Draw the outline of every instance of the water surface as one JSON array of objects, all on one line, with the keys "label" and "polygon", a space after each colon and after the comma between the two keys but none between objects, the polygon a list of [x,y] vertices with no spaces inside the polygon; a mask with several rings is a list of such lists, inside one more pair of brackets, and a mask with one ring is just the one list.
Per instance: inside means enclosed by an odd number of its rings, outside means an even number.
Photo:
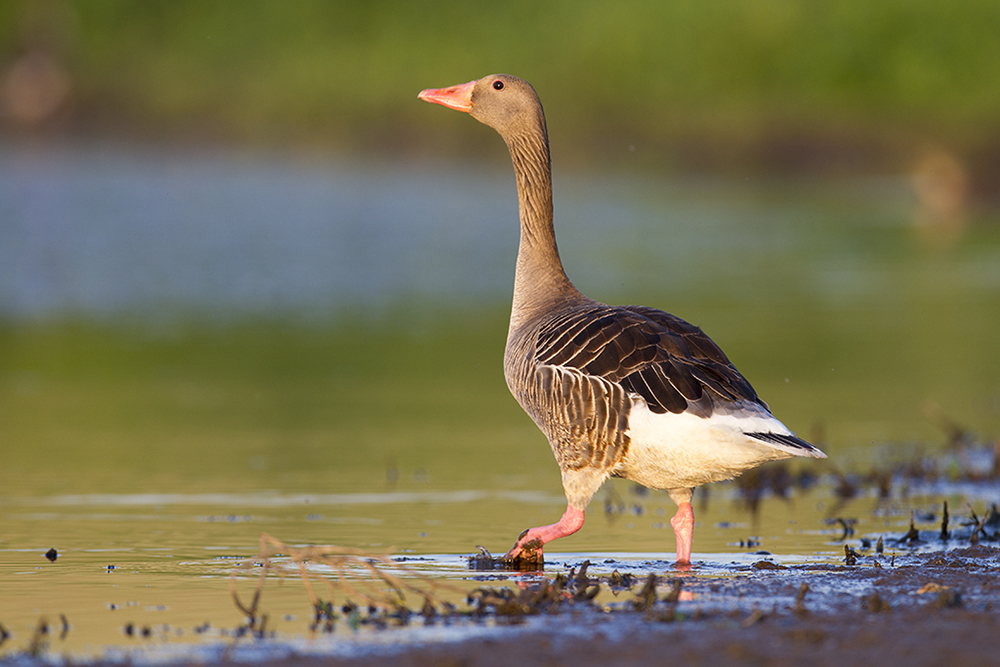
[{"label": "water surface", "polygon": [[[513,179],[507,168],[427,163],[365,164],[258,154],[196,153],[79,146],[2,149],[0,157],[0,444],[0,622],[14,634],[0,652],[22,651],[42,616],[56,626],[64,613],[73,629],[50,646],[76,654],[137,642],[124,629],[150,627],[154,642],[216,642],[243,621],[227,590],[234,564],[256,553],[261,531],[294,545],[331,544],[405,556],[425,575],[473,586],[463,558],[480,544],[501,553],[524,527],[555,521],[564,507],[557,469],[543,438],[507,393],[500,368],[517,235]],[[970,501],[979,513],[1000,498],[992,482],[921,489],[907,482],[881,502],[862,481],[856,498],[840,502],[837,476],[935,455],[945,473],[963,454],[948,441],[987,443],[1000,433],[1000,369],[995,341],[1000,319],[1000,226],[984,213],[945,245],[915,228],[916,204],[905,179],[877,178],[821,183],[673,179],[650,175],[566,173],[556,161],[557,232],[567,271],[582,291],[603,301],[656,305],[701,325],[724,349],[784,422],[825,449],[831,459],[808,464],[819,485],[793,489],[788,500],[767,496],[753,514],[733,485],[717,485],[696,502],[695,558],[706,573],[761,557],[828,564],[864,537],[905,532],[914,509],[928,528],[945,498],[958,513]],[[596,496],[583,531],[552,547],[550,573],[589,560],[616,568],[665,569],[674,549],[667,495],[613,481]],[[271,620],[286,637],[303,636],[310,611],[300,585],[268,587]],[[857,518],[856,535],[844,535],[835,518]],[[52,547],[60,553],[52,564],[42,555]]]}]

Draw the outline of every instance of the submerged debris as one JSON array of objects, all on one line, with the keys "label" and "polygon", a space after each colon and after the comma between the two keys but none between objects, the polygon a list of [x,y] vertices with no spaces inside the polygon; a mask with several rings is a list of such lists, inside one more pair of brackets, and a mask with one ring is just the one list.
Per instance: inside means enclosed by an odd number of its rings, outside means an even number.
[{"label": "submerged debris", "polygon": [[911,516],[909,530],[900,540],[900,542],[904,542],[912,546],[913,544],[923,541],[920,539],[919,532],[915,527],[914,518],[914,514],[911,510]]},{"label": "submerged debris", "polygon": [[609,575],[608,582],[609,587],[612,593],[616,595],[622,591],[631,589],[635,582],[635,578],[630,572],[623,575],[616,569]]},{"label": "submerged debris", "polygon": [[835,517],[837,518],[826,519],[825,523],[829,525],[839,524],[843,530],[842,534],[838,539],[838,541],[843,541],[855,534],[855,527],[858,522],[857,518],[853,518]]},{"label": "submerged debris", "polygon": [[943,505],[943,510],[941,527],[941,531],[939,537],[942,541],[947,541],[950,536],[948,529],[949,517],[947,500],[944,500]]},{"label": "submerged debris", "polygon": [[518,592],[506,587],[500,589],[483,587],[473,590],[469,595],[467,601],[473,608],[472,612],[474,616],[482,616],[490,613],[504,619],[516,621],[525,616],[557,611],[562,604],[579,601],[579,597],[565,587],[568,581],[565,577],[558,576],[553,580],[544,579],[521,588]]},{"label": "submerged debris", "polygon": [[639,611],[645,611],[651,608],[656,603],[656,575],[651,573],[647,577],[642,588],[632,601],[634,608]]},{"label": "submerged debris", "polygon": [[672,582],[670,591],[664,596],[663,601],[669,603],[675,603],[679,601],[681,597],[681,590],[683,586],[683,582],[680,578],[676,578]]},{"label": "submerged debris", "polygon": [[995,503],[991,503],[984,525],[995,529],[1000,527],[1000,513]]},{"label": "submerged debris", "polygon": [[314,616],[314,621],[309,625],[310,632],[315,632],[332,633],[334,629],[335,619],[334,606],[332,601],[325,601],[319,599],[313,604]]},{"label": "submerged debris", "polygon": [[784,566],[769,560],[763,559],[752,564],[751,567],[756,570],[782,570],[789,569]]},{"label": "submerged debris", "polygon": [[856,565],[858,556],[858,553],[849,545],[844,544],[845,558],[845,564],[849,566]]},{"label": "submerged debris", "polygon": [[600,592],[600,585],[593,580],[588,576],[587,571],[591,564],[587,559],[580,567],[578,574],[573,567],[568,577],[569,587],[570,593],[574,601],[579,602],[591,601]]},{"label": "submerged debris", "polygon": [[974,526],[974,529],[969,539],[970,543],[974,546],[978,545],[979,541],[979,534],[982,533],[984,537],[988,538],[989,537],[983,528],[988,517],[985,513],[981,520],[977,516],[970,503],[969,508]]},{"label": "submerged debris", "polygon": [[47,638],[50,632],[50,628],[44,616],[39,619],[28,646],[26,650],[26,654],[32,657],[38,657],[44,652],[48,645]]},{"label": "submerged debris", "polygon": [[691,599],[690,593],[682,593],[683,580],[677,577],[671,581],[671,589],[663,596],[662,600],[658,600],[656,595],[657,585],[657,576],[651,572],[647,577],[641,589],[628,605],[632,609],[643,612],[648,620],[653,620],[661,622],[672,622],[678,620],[682,617],[677,608],[679,602],[683,599]]},{"label": "submerged debris", "polygon": [[424,617],[426,623],[432,623],[434,619],[437,615],[437,611],[433,603],[431,602],[430,597],[425,595],[424,601],[419,614]]},{"label": "submerged debris", "polygon": [[479,571],[492,571],[499,570],[504,571],[527,572],[540,571],[544,569],[544,560],[541,543],[536,540],[526,543],[520,556],[513,558],[506,555],[502,556],[493,556],[484,546],[477,546],[478,553],[467,557],[469,569]]},{"label": "submerged debris", "polygon": [[[912,511],[908,530],[900,536],[886,538],[890,544],[897,547],[916,548],[923,547],[934,541],[949,543],[955,540],[967,540],[973,547],[981,541],[1000,542],[1000,531],[992,532],[986,529],[992,523],[1000,524],[995,505],[991,505],[985,514],[980,518],[972,506],[968,505],[970,518],[961,522],[957,521],[950,513],[947,501],[943,501],[940,529],[922,531],[917,528],[916,521],[932,522],[937,520],[933,513]],[[882,553],[883,548],[880,544],[876,549],[877,553]]]}]

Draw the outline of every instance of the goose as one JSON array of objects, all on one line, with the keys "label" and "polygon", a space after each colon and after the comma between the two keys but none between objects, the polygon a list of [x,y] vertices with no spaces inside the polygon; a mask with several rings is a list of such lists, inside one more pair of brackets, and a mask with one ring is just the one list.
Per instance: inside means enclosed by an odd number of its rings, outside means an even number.
[{"label": "goose", "polygon": [[520,230],[510,322],[504,357],[504,377],[515,399],[546,436],[559,466],[568,507],[557,523],[525,530],[501,561],[515,565],[542,565],[544,544],[577,532],[584,524],[585,508],[608,477],[621,477],[651,488],[664,490],[679,507],[671,522],[676,538],[676,565],[690,567],[694,517],[691,499],[696,486],[731,479],[763,463],[797,456],[827,458],[821,450],[795,435],[777,419],[719,347],[696,326],[663,311],[643,306],[609,306],[582,295],[567,278],[558,252],[554,230],[550,155],[545,117],[538,95],[529,83],[512,75],[496,74],[463,84],[420,91],[418,99],[467,113],[497,131],[508,146],[515,173],[519,205]]}]

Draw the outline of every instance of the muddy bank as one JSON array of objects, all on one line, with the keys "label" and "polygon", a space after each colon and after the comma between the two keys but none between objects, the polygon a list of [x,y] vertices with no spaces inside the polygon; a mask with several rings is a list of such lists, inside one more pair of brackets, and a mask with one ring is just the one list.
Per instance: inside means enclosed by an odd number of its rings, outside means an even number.
[{"label": "muddy bank", "polygon": [[383,615],[378,623],[363,621],[350,624],[341,612],[330,632],[317,631],[310,640],[247,634],[185,653],[136,652],[106,659],[109,664],[262,664],[280,667],[323,665],[409,666],[444,665],[487,667],[515,664],[574,665],[647,665],[656,664],[783,665],[904,664],[910,667],[947,664],[953,666],[991,664],[1000,651],[1000,548],[979,545],[929,553],[853,553],[853,564],[822,563],[786,565],[765,554],[749,564],[716,569],[706,563],[683,573],[659,566],[654,572],[623,568],[624,563],[605,560],[591,567],[513,576],[505,580],[486,581],[469,595],[469,612],[451,615],[415,612],[405,620]]},{"label": "muddy bank", "polygon": [[[488,667],[514,664],[591,665],[709,664],[718,665],[779,664],[841,665],[846,664],[979,665],[992,663],[1000,651],[998,549],[980,546],[933,554],[886,557],[866,557],[856,566],[784,567],[764,559],[731,577],[658,576],[656,602],[642,611],[634,605],[641,588],[636,585],[629,600],[603,607],[576,606],[552,615],[539,616],[463,641],[373,647],[355,656],[300,657],[283,660],[279,664],[376,665],[460,665]],[[679,579],[693,599],[669,601]]]},{"label": "muddy bank", "polygon": [[[1000,650],[1000,615],[995,610],[1000,599],[997,548],[979,546],[932,554],[891,557],[864,556],[856,566],[784,567],[764,559],[731,577],[658,577],[656,602],[644,610],[629,608],[641,594],[606,611],[574,609],[514,628],[497,628],[493,635],[459,642],[382,650],[363,657],[337,658],[324,664],[349,665],[467,665],[486,666],[510,664],[595,665],[641,665],[675,663],[726,665],[781,664],[839,665],[847,664],[980,665],[994,661]],[[677,580],[692,599],[674,600]],[[292,659],[287,664],[311,664],[313,659]]]},{"label": "muddy bank", "polygon": [[808,664],[818,667],[857,664],[903,664],[913,667],[948,664],[953,667],[991,664],[1000,648],[1000,626],[996,614],[961,610],[932,615],[921,611],[908,610],[886,614],[870,615],[859,611],[835,616],[819,615],[806,618],[774,617],[747,627],[734,620],[664,625],[639,622],[596,622],[592,619],[566,619],[524,632],[498,633],[494,636],[449,644],[412,647],[348,658],[296,658],[273,663],[279,665],[356,665],[414,667],[429,665],[459,665],[471,667],[498,667],[516,664],[567,665],[654,665],[662,664],[715,665],[783,665]]}]

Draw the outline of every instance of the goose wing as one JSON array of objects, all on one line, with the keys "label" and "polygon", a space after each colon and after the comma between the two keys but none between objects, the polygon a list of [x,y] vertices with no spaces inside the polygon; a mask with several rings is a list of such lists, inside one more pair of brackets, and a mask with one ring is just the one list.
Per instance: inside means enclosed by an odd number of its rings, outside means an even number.
[{"label": "goose wing", "polygon": [[641,396],[654,413],[690,411],[708,418],[718,406],[728,404],[754,404],[767,409],[750,384],[737,370],[718,346],[697,327],[673,315],[651,308],[635,306],[618,307],[593,306],[573,309],[552,321],[540,331],[536,349],[536,363],[576,371],[620,385],[626,392]]},{"label": "goose wing", "polygon": [[539,391],[546,396],[549,409],[548,431],[561,466],[573,470],[588,466],[610,470],[628,450],[628,416],[631,406],[630,394],[642,397],[651,412],[660,414],[689,412],[708,419],[715,415],[731,424],[734,417],[742,433],[758,442],[797,455],[824,457],[823,452],[796,436],[770,415],[769,409],[717,345],[697,327],[673,315],[649,307],[589,305],[568,310],[541,327],[535,346],[535,362],[542,380]]}]

